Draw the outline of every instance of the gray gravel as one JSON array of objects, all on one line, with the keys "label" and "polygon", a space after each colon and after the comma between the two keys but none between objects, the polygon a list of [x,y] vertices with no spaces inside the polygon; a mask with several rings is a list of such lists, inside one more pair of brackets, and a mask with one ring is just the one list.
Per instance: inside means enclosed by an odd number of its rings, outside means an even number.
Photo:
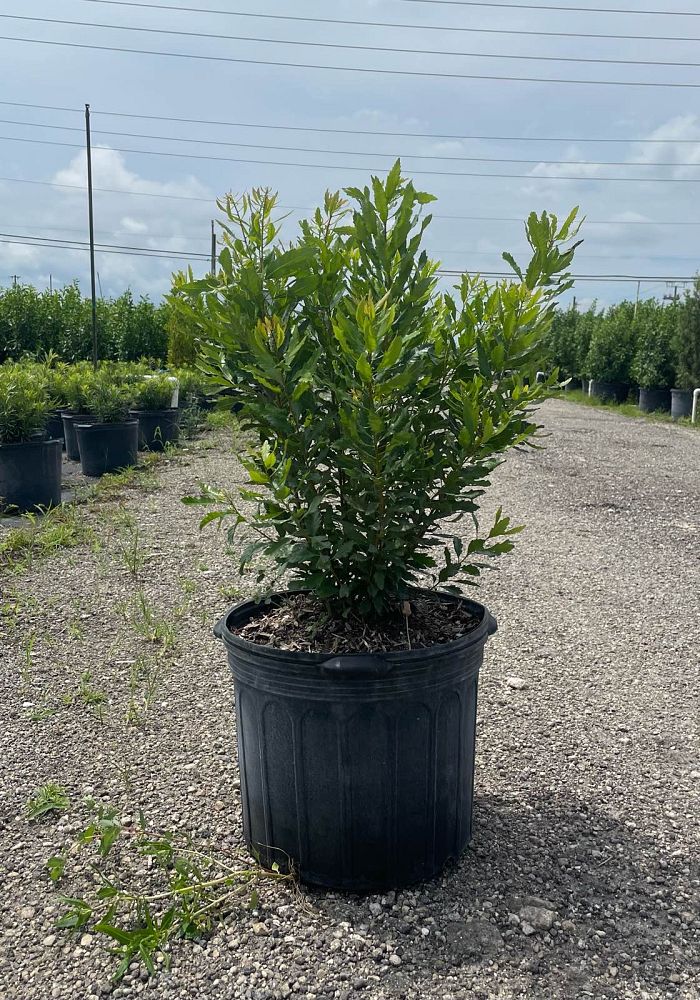
[{"label": "gray gravel", "polygon": [[[304,891],[303,897],[284,884],[261,887],[259,914],[232,918],[205,943],[178,942],[170,971],[147,983],[136,972],[114,989],[109,980],[113,962],[98,940],[53,929],[60,906],[42,866],[80,828],[82,796],[108,797],[128,819],[141,806],[153,822],[196,833],[230,849],[241,845],[240,797],[235,759],[232,689],[224,654],[210,628],[231,601],[220,592],[238,581],[215,529],[199,535],[196,512],[176,502],[202,479],[224,483],[241,478],[240,468],[221,440],[160,467],[160,489],[125,493],[121,513],[114,502],[86,508],[102,547],[73,549],[3,580],[0,763],[0,936],[0,996],[36,1000],[148,995],[163,1000],[426,998],[689,998],[700,997],[700,909],[698,903],[700,598],[700,435],[693,430],[627,419],[610,412],[552,400],[541,411],[550,436],[542,453],[517,453],[498,472],[489,502],[529,525],[515,551],[485,583],[480,594],[499,619],[500,631],[488,644],[480,696],[474,840],[462,859],[438,881],[396,894],[366,898]],[[145,727],[126,726],[129,660],[149,650],[118,609],[136,586],[120,551],[128,538],[124,511],[137,522],[145,559],[139,581],[159,615],[176,623],[175,650]],[[29,825],[24,816],[25,802],[40,785],[53,779],[68,788],[73,805],[64,817]],[[82,703],[64,704],[84,671],[107,697],[103,722]],[[55,714],[32,722],[42,705]],[[24,651],[34,633],[28,670]]]}]

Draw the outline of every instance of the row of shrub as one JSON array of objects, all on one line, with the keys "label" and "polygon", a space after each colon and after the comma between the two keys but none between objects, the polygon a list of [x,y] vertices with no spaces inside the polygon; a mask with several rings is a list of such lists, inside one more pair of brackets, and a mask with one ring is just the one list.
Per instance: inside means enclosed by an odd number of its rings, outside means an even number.
[{"label": "row of shrub", "polygon": [[555,314],[554,321],[546,339],[546,349],[551,366],[559,368],[562,377],[587,378],[610,383],[634,384],[646,389],[693,389],[700,386],[700,278],[681,300],[664,303],[652,298],[636,302],[624,301],[600,311],[595,302],[588,310],[581,312],[574,306]]},{"label": "row of shrub", "polygon": [[48,362],[29,361],[9,362],[0,365],[0,444],[24,441],[43,429],[52,410],[95,416],[101,421],[112,422],[123,418],[131,408],[149,411],[165,409],[170,406],[173,389],[169,376],[175,375],[178,379],[180,404],[183,408],[198,408],[205,402],[205,379],[198,371],[190,369],[155,370],[145,362],[105,362],[95,371],[87,361],[69,364],[50,358]]},{"label": "row of shrub", "polygon": [[[68,362],[91,359],[93,350],[91,299],[82,295],[75,282],[57,291],[39,291],[32,286],[19,284],[0,292],[0,362],[51,353]],[[97,347],[99,360],[135,361],[144,357],[178,366],[194,362],[194,344],[182,329],[182,321],[176,321],[168,301],[156,305],[144,296],[135,301],[131,292],[127,291],[117,298],[97,300]]]}]

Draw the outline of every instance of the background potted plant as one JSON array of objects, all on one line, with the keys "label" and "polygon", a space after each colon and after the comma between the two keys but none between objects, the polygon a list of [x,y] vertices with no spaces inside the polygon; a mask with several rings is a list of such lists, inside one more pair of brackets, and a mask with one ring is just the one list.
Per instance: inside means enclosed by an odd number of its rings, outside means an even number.
[{"label": "background potted plant", "polygon": [[83,424],[94,422],[99,419],[90,409],[90,397],[94,385],[95,375],[91,368],[86,364],[79,363],[73,366],[61,384],[62,396],[66,403],[66,408],[60,412],[63,423],[66,454],[67,458],[72,461],[79,461],[80,457],[78,442],[75,426],[79,422]]},{"label": "background potted plant", "polygon": [[672,391],[672,416],[676,419],[691,416],[693,389],[700,387],[700,278],[696,277],[693,287],[686,290],[685,297],[678,311],[676,328],[673,340],[676,375],[675,387]]},{"label": "background potted plant", "polygon": [[609,308],[601,319],[593,326],[586,362],[586,367],[591,380],[590,393],[605,401],[625,402],[630,392],[630,369],[636,346],[636,330],[634,316],[634,303],[625,301]]},{"label": "background potted plant", "polygon": [[171,406],[173,391],[172,375],[158,374],[140,381],[134,388],[134,403],[130,414],[139,421],[139,448],[162,452],[166,444],[176,442],[179,432],[179,408]]},{"label": "background potted plant", "polygon": [[552,215],[531,215],[525,228],[534,256],[525,272],[506,254],[517,280],[490,285],[480,277],[464,275],[454,296],[438,291],[437,266],[419,246],[430,217],[421,217],[422,206],[434,199],[401,178],[398,162],[384,181],[372,178],[372,188],[346,190],[355,203],[349,216],[340,195],[330,193],[290,247],[278,243],[273,194],[263,190],[219,203],[227,217],[218,275],[188,283],[184,318],[199,329],[203,370],[242,401],[241,424],[258,440],[245,461],[250,483],[238,495],[209,486],[185,502],[213,505],[201,524],[230,519],[229,539],[244,531],[241,571],[254,568],[274,591],[264,602],[246,601],[227,613],[215,629],[226,645],[235,685],[245,838],[264,865],[292,863],[307,882],[360,890],[402,885],[434,875],[470,838],[477,681],[485,641],[496,625],[485,607],[460,595],[460,586],[473,583],[489,560],[510,550],[517,530],[499,510],[489,531],[480,533],[476,516],[490,474],[508,448],[530,442],[537,429],[532,410],[557,381],[534,382],[558,293],[569,287],[575,210],[562,226]]},{"label": "background potted plant", "polygon": [[671,390],[676,376],[674,361],[673,338],[677,321],[677,309],[676,305],[660,306],[653,298],[645,302],[638,303],[636,321],[637,330],[635,355],[631,367],[631,376],[639,386],[639,408],[644,412],[671,411]]},{"label": "background potted plant", "polygon": [[87,397],[89,409],[97,422],[75,424],[82,471],[86,476],[98,476],[136,464],[138,447],[138,420],[129,417],[130,391],[126,386],[114,382],[107,373],[100,373],[94,380]]},{"label": "background potted plant", "polygon": [[46,440],[44,433],[49,413],[49,402],[42,382],[30,371],[23,371],[17,366],[10,365],[0,369],[0,510],[29,510],[61,503],[61,479],[62,443],[60,439]]}]

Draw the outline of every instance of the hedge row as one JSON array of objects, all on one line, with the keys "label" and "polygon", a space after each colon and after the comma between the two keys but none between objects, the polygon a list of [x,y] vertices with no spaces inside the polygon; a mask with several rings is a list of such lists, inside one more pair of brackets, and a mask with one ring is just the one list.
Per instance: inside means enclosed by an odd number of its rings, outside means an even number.
[{"label": "hedge row", "polygon": [[[92,330],[91,299],[82,296],[77,284],[71,284],[57,291],[38,291],[30,285],[19,285],[0,292],[0,362],[51,353],[70,363],[92,357]],[[130,291],[116,298],[97,300],[97,323],[98,355],[101,360],[137,360],[144,357],[179,365],[192,361],[190,343],[180,344],[183,334],[174,326],[171,309],[167,302],[157,305],[146,298],[134,299]]]},{"label": "hedge row", "polygon": [[599,312],[595,302],[586,312],[579,312],[573,307],[557,313],[547,338],[546,348],[551,366],[559,368],[562,377],[591,378],[602,381],[638,385],[645,389],[660,388],[692,389],[700,386],[700,278],[681,301],[664,304],[655,299],[648,299],[637,302],[624,301]]}]

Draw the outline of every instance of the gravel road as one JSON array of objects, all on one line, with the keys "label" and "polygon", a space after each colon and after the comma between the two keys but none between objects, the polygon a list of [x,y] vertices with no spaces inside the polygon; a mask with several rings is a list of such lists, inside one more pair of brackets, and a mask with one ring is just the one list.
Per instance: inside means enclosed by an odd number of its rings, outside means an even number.
[{"label": "gravel road", "polygon": [[[231,916],[206,942],[176,942],[170,970],[151,980],[134,970],[117,986],[109,981],[114,964],[98,937],[53,929],[61,905],[43,867],[83,826],[85,795],[115,803],[127,828],[142,807],[150,821],[235,850],[241,843],[241,814],[234,746],[232,688],[223,651],[211,634],[212,625],[230,603],[238,579],[217,530],[197,531],[198,511],[177,502],[203,479],[225,485],[243,477],[224,437],[197,442],[185,455],[159,467],[157,489],[126,491],[122,503],[101,502],[84,509],[101,544],[60,553],[2,581],[0,701],[0,995],[19,1000],[92,1000],[105,995],[173,1000],[320,1000],[574,998],[700,998],[699,834],[700,830],[700,433],[687,429],[625,418],[608,411],[551,400],[540,411],[549,436],[544,451],[514,454],[498,471],[488,503],[527,525],[516,550],[485,582],[480,597],[496,614],[501,629],[488,645],[480,689],[474,838],[469,851],[436,882],[380,898],[302,891],[283,883],[261,885],[258,912]],[[172,646],[144,723],[129,726],[130,668],[136,656],[150,657],[153,645],[138,631],[138,588]],[[72,804],[62,817],[27,823],[24,803],[48,780],[66,786]],[[81,678],[107,700],[91,707],[80,694]]]}]

